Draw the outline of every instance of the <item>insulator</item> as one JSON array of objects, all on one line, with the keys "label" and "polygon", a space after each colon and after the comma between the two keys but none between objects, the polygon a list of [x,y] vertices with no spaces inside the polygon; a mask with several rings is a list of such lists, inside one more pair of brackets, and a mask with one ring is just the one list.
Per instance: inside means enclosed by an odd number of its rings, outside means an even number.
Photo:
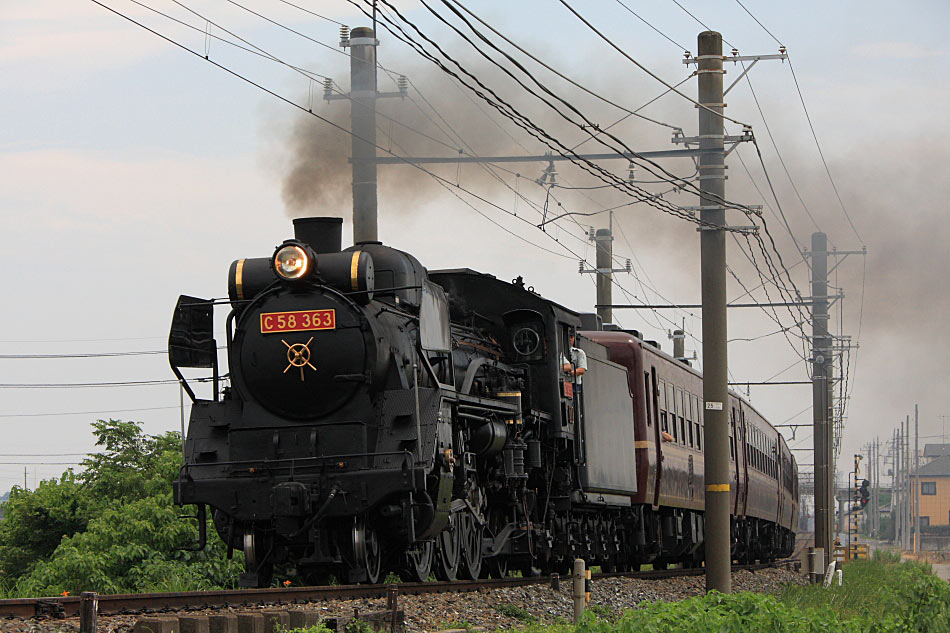
[{"label": "insulator", "polygon": [[731,52],[734,57],[737,56],[739,52],[738,49],[734,48],[733,47]]},{"label": "insulator", "polygon": [[408,78],[404,75],[400,75],[397,82],[398,89],[400,93],[404,96],[408,94]]},{"label": "insulator", "polygon": [[594,241],[596,238],[596,231],[595,229],[592,225],[589,229],[588,233],[588,237],[590,241]]},{"label": "insulator", "polygon": [[635,178],[635,163],[631,160],[628,165],[628,174],[627,176],[628,182],[632,183]]},{"label": "insulator", "polygon": [[583,273],[584,271],[585,265],[583,260],[582,260],[580,261],[579,262],[579,266],[578,271],[579,273]]},{"label": "insulator", "polygon": [[684,58],[688,60],[689,59],[691,58],[691,53],[689,50],[685,50],[687,51],[684,51]]},{"label": "insulator", "polygon": [[340,30],[340,35],[341,45],[345,44],[349,39],[349,27],[345,25],[341,25]]},{"label": "insulator", "polygon": [[324,99],[329,100],[332,94],[333,90],[333,80],[330,78],[324,78]]},{"label": "insulator", "polygon": [[627,259],[625,265],[625,269],[627,273],[631,273],[632,271],[632,263],[630,259]]}]

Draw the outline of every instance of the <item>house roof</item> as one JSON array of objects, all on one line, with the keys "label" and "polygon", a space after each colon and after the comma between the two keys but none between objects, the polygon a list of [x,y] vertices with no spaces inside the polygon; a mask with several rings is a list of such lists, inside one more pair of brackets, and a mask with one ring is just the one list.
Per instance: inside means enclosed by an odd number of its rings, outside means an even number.
[{"label": "house roof", "polygon": [[950,455],[950,444],[944,444],[929,443],[924,446],[923,456],[926,458],[941,457]]},{"label": "house roof", "polygon": [[939,457],[929,463],[920,467],[919,472],[919,476],[932,476],[936,477],[943,476],[950,476],[950,455]]}]

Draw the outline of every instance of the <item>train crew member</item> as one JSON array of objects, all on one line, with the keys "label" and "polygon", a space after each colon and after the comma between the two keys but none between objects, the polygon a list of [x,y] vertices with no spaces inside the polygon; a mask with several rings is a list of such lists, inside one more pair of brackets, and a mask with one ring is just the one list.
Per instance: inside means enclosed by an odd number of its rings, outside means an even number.
[{"label": "train crew member", "polygon": [[582,377],[587,369],[587,357],[585,352],[581,349],[575,346],[575,335],[572,331],[569,339],[570,357],[569,361],[566,356],[562,355],[562,369],[565,373],[574,377],[575,384],[579,386],[582,384]]}]

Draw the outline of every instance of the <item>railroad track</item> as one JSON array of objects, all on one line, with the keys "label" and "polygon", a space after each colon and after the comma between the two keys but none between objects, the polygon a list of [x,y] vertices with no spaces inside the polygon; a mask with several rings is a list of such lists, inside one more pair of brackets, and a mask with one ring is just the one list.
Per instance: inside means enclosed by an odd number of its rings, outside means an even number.
[{"label": "railroad track", "polygon": [[[556,582],[553,576],[537,576],[445,582],[407,582],[395,584],[318,586],[137,594],[115,594],[98,596],[98,612],[103,615],[136,614],[168,611],[268,604],[297,604],[322,601],[388,597],[394,588],[399,595],[411,595],[431,593],[462,592],[550,583]],[[77,596],[48,597],[0,600],[0,618],[18,617],[27,618],[59,612],[67,617],[79,615],[81,598]],[[593,579],[619,577],[643,579],[660,579],[684,576],[696,576],[705,574],[703,567],[632,572],[622,572],[593,574]],[[798,559],[784,559],[776,562],[733,566],[732,570],[754,570],[777,567],[793,567],[799,564]]]}]

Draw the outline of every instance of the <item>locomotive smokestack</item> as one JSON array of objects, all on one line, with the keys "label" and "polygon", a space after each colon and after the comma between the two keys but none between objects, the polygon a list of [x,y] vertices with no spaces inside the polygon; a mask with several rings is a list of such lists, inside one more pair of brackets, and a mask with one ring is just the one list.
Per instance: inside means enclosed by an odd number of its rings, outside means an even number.
[{"label": "locomotive smokestack", "polygon": [[341,251],[342,245],[342,218],[334,217],[307,217],[294,219],[293,222],[296,239],[310,246],[317,254],[328,253],[337,253]]}]

